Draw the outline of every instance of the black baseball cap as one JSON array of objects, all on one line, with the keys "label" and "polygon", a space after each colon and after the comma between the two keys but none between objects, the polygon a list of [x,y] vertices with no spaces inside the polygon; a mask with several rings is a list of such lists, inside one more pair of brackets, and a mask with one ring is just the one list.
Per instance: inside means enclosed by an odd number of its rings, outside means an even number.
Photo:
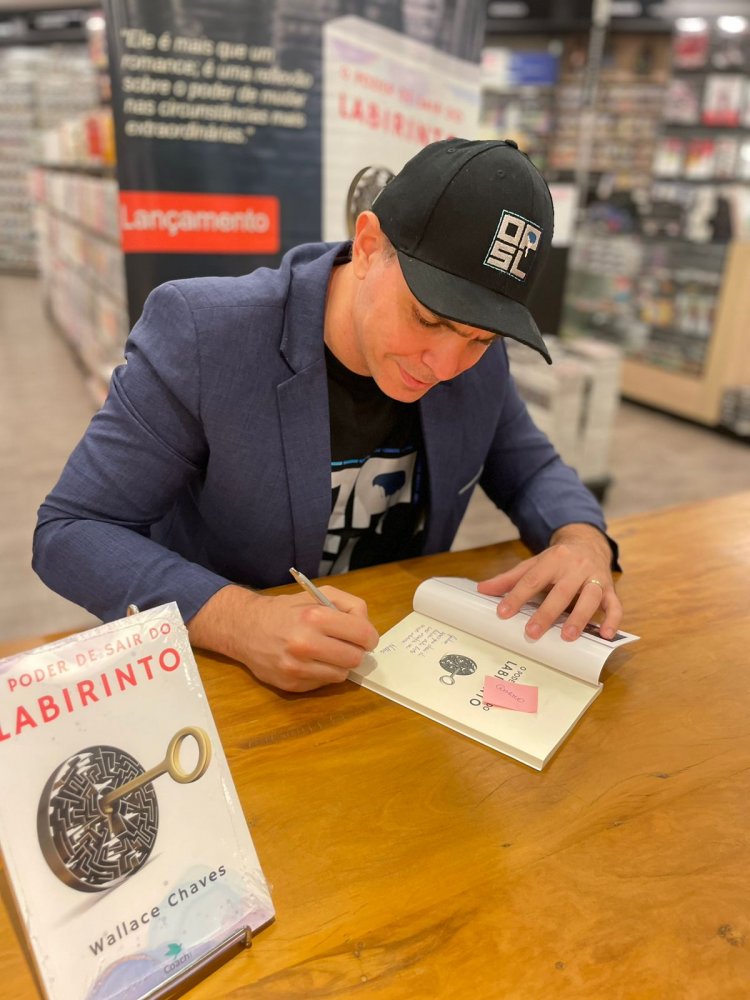
[{"label": "black baseball cap", "polygon": [[377,196],[372,207],[386,236],[396,249],[403,275],[412,293],[426,308],[448,319],[510,337],[538,351],[551,364],[551,357],[526,303],[540,275],[552,241],[555,212],[548,186],[536,168],[513,140],[468,140],[455,138],[431,143],[414,156]]}]

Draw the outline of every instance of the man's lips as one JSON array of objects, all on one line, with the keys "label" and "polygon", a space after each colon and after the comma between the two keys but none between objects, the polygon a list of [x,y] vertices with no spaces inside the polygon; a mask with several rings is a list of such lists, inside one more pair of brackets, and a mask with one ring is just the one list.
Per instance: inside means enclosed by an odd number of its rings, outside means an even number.
[{"label": "man's lips", "polygon": [[400,365],[398,365],[402,379],[407,387],[411,389],[426,389],[430,388],[436,384],[437,380],[433,378],[426,380],[422,380],[415,377]]}]

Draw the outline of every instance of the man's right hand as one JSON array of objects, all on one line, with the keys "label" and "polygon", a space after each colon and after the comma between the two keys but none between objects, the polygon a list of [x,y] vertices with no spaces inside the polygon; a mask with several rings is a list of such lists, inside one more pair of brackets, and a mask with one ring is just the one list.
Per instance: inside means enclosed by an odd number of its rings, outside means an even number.
[{"label": "man's right hand", "polygon": [[361,599],[329,586],[320,588],[337,607],[331,610],[304,593],[271,597],[231,584],[214,594],[187,625],[192,645],[219,652],[243,663],[263,682],[288,692],[302,692],[346,680],[350,671],[360,663],[365,653],[375,648],[380,638],[368,618],[366,603]]}]

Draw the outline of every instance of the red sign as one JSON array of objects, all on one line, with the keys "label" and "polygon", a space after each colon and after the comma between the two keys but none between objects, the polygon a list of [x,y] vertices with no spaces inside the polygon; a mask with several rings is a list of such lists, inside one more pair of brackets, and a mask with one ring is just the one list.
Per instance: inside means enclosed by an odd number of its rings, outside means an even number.
[{"label": "red sign", "polygon": [[122,248],[127,253],[193,253],[262,254],[277,253],[280,248],[280,200],[275,196],[198,194],[156,191],[121,191],[120,196],[120,224]]}]

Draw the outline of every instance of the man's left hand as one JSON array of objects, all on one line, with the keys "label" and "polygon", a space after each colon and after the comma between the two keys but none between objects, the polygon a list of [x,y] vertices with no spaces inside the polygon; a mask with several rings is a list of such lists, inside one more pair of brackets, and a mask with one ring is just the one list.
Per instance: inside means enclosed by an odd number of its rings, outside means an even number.
[{"label": "man's left hand", "polygon": [[505,595],[497,607],[500,618],[511,618],[533,596],[543,591],[548,592],[526,625],[525,633],[530,640],[540,638],[570,605],[570,614],[562,630],[562,639],[569,641],[575,640],[597,611],[603,609],[604,617],[599,630],[602,638],[613,639],[622,618],[622,606],[615,592],[611,569],[612,554],[608,540],[602,532],[589,524],[571,524],[558,529],[551,537],[549,547],[539,554],[521,562],[511,570],[479,583],[478,590],[482,593],[495,596]]}]

